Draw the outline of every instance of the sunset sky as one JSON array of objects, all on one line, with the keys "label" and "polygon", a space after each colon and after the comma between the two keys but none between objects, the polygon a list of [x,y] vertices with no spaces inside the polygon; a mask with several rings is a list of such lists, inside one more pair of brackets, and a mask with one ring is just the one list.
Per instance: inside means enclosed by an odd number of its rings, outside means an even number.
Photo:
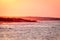
[{"label": "sunset sky", "polygon": [[60,19],[60,0],[0,0],[0,16],[7,16],[11,17],[16,16],[16,17],[23,16],[35,16],[48,17],[59,17]]}]

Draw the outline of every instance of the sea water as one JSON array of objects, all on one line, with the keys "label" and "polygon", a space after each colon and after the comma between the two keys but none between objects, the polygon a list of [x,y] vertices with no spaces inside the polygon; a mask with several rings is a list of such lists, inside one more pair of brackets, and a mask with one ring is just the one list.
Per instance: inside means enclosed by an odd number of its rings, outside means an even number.
[{"label": "sea water", "polygon": [[12,23],[8,23],[0,24],[0,40],[60,40],[60,21],[42,21],[38,22],[20,22]]}]

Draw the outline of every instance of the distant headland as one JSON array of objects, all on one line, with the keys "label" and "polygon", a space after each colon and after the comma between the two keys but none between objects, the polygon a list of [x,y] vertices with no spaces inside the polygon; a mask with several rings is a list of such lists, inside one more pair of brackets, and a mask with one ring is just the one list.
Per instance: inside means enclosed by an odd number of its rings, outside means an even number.
[{"label": "distant headland", "polygon": [[0,22],[37,22],[39,19],[39,21],[43,21],[54,20],[59,20],[60,22],[60,18],[56,18],[48,17],[10,17],[12,18],[8,17],[0,17]]}]

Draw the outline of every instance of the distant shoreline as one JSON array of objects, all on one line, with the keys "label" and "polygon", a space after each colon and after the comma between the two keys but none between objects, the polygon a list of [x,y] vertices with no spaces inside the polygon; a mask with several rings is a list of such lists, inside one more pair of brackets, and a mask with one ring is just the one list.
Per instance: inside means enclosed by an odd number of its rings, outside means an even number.
[{"label": "distant shoreline", "polygon": [[11,23],[24,22],[35,22],[48,21],[60,21],[60,18],[56,18],[44,17],[22,17],[18,18],[12,17],[14,18],[4,17],[0,17],[0,24],[5,23]]}]

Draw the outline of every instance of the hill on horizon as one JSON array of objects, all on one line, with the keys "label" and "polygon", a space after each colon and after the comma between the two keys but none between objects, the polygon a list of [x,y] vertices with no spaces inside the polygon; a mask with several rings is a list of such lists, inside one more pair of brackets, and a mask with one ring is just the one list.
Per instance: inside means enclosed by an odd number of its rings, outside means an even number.
[{"label": "hill on horizon", "polygon": [[20,18],[10,18],[6,17],[8,18],[2,17],[0,17],[0,22],[36,22],[32,20],[28,20]]},{"label": "hill on horizon", "polygon": [[43,21],[54,20],[59,20],[60,22],[60,18],[56,18],[48,17],[10,17],[12,18],[6,17],[0,17],[0,22],[37,22],[39,19],[39,21]]}]

